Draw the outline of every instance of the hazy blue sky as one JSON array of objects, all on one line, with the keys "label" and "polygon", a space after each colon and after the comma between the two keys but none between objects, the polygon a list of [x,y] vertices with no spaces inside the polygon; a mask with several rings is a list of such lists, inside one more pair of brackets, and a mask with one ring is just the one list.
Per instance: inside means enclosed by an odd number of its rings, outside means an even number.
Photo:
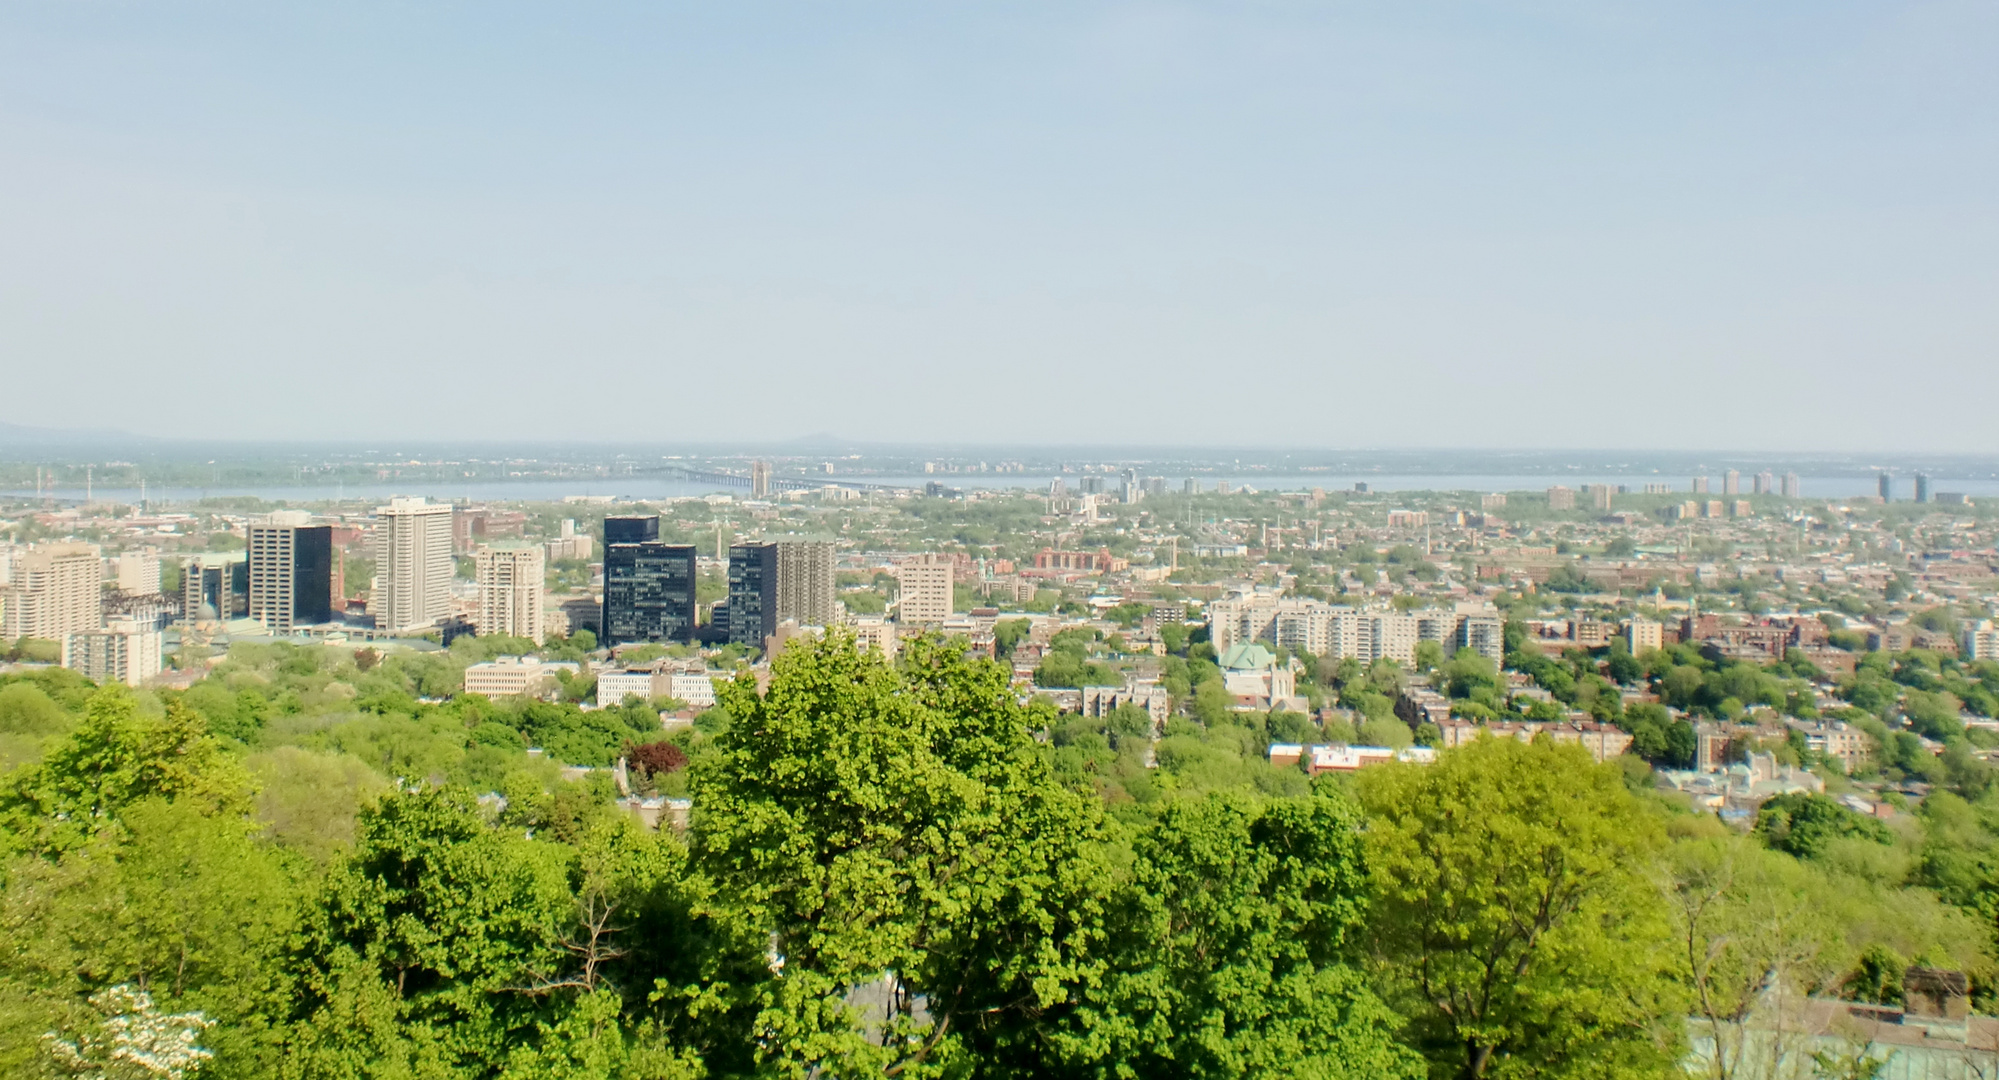
[{"label": "hazy blue sky", "polygon": [[1587,446],[1999,450],[1999,4],[1973,3],[998,4],[4,2],[0,3],[0,389],[13,422],[252,437],[427,432],[449,437],[783,438],[819,431],[880,440],[1117,441],[1354,446]]}]

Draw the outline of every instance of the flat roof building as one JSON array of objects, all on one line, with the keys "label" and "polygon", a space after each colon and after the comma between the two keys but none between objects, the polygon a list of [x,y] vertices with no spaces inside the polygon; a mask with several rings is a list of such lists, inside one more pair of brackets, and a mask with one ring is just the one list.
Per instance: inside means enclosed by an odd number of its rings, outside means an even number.
[{"label": "flat roof building", "polygon": [[13,558],[9,584],[0,589],[0,627],[9,641],[27,637],[60,642],[70,633],[97,631],[103,624],[103,560],[98,548],[78,542],[35,547]]},{"label": "flat roof building", "polygon": [[154,626],[120,618],[103,629],[73,632],[62,639],[61,664],[100,684],[116,682],[135,687],[160,674],[163,668],[163,632]]},{"label": "flat roof building", "polygon": [[478,632],[484,635],[501,635],[525,638],[540,646],[545,639],[544,606],[545,585],[544,554],[540,545],[517,541],[480,544],[475,553],[475,578],[479,591]]},{"label": "flat roof building", "polygon": [[932,554],[922,554],[900,564],[896,570],[899,583],[899,597],[897,603],[897,621],[905,624],[940,623],[949,618],[954,609],[954,565],[950,559]]},{"label": "flat roof building", "polygon": [[263,623],[273,634],[287,634],[295,627],[333,622],[334,552],[331,527],[305,525],[306,515],[273,514],[263,523],[252,523],[248,529],[248,616]]},{"label": "flat roof building", "polygon": [[397,633],[431,628],[438,619],[450,614],[451,586],[457,572],[453,549],[453,506],[417,498],[397,498],[376,510],[376,579],[370,607],[379,629]]},{"label": "flat roof building", "polygon": [[605,518],[604,585],[600,642],[606,646],[631,642],[694,642],[697,633],[696,616],[697,556],[695,546],[660,542],[657,516],[639,517]]}]

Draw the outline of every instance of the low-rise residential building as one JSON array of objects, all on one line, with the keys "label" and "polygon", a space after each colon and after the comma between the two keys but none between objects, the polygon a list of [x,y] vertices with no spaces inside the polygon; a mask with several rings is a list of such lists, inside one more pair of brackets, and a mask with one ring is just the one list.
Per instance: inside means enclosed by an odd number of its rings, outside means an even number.
[{"label": "low-rise residential building", "polygon": [[1481,723],[1449,718],[1438,724],[1441,734],[1437,747],[1445,749],[1467,744],[1484,734],[1499,738],[1514,738],[1524,742],[1544,734],[1559,743],[1576,743],[1584,747],[1599,764],[1621,755],[1629,748],[1633,737],[1612,725],[1580,720],[1541,723],[1529,722],[1499,722]]},{"label": "low-rise residential building", "polygon": [[1414,730],[1425,723],[1442,725],[1450,720],[1451,703],[1448,698],[1427,686],[1412,684],[1400,691],[1394,703],[1395,714]]},{"label": "low-rise residential building", "polygon": [[1130,704],[1144,709],[1151,719],[1156,730],[1163,728],[1171,712],[1171,694],[1156,683],[1132,680],[1121,686],[1082,686],[1078,711],[1084,716],[1101,717],[1123,705]]},{"label": "low-rise residential building", "polygon": [[1303,767],[1308,773],[1315,776],[1328,772],[1353,772],[1368,766],[1393,762],[1427,765],[1435,763],[1436,751],[1428,747],[1413,746],[1397,749],[1387,747],[1341,744],[1321,744],[1309,746],[1298,744],[1274,744],[1269,747],[1268,758],[1271,766],[1283,768]]},{"label": "low-rise residential building", "polygon": [[1060,551],[1050,548],[1043,548],[1035,555],[1034,566],[1040,570],[1071,570],[1089,572],[1118,572],[1128,568],[1128,560],[1113,556],[1107,547],[1094,552],[1076,551]]},{"label": "low-rise residential building", "polygon": [[557,672],[565,670],[574,673],[578,670],[577,664],[566,662],[546,662],[534,657],[503,656],[467,667],[465,674],[465,691],[491,697],[538,696],[554,686]]},{"label": "low-rise residential building", "polygon": [[717,703],[713,677],[705,672],[678,672],[669,675],[668,695],[697,708],[711,708]]},{"label": "low-rise residential building", "polygon": [[652,668],[601,671],[597,676],[596,689],[596,702],[601,707],[619,704],[631,698],[642,702],[665,696],[658,692],[661,674]]},{"label": "low-rise residential building", "polygon": [[1872,740],[1866,733],[1843,722],[1792,720],[1788,725],[1803,735],[1807,749],[1828,758],[1839,761],[1844,771],[1851,773],[1867,759],[1872,750]]}]

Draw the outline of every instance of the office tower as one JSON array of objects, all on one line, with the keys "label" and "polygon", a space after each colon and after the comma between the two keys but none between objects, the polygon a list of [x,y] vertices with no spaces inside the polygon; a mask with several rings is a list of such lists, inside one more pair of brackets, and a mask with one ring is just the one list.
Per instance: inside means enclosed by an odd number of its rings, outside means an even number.
[{"label": "office tower", "polygon": [[1049,495],[1054,498],[1062,498],[1066,496],[1067,492],[1065,481],[1059,476],[1052,480],[1049,490]]},{"label": "office tower", "polygon": [[1782,495],[1787,498],[1800,498],[1800,478],[1795,472],[1787,472],[1783,478]]},{"label": "office tower", "polygon": [[1708,476],[1695,476],[1692,481],[1692,491],[1695,493],[1708,493],[1710,489]]},{"label": "office tower", "polygon": [[[1141,491],[1147,495],[1164,495],[1166,491],[1166,478],[1154,476],[1144,478],[1141,483]],[[1318,498],[1323,498],[1323,493],[1321,492]]]},{"label": "office tower", "polygon": [[641,543],[657,541],[659,534],[659,518],[655,516],[621,516],[605,518],[603,524],[604,543],[607,550],[613,545]]},{"label": "office tower", "polygon": [[1768,470],[1760,471],[1755,477],[1753,484],[1753,494],[1762,495],[1774,494],[1774,474]]},{"label": "office tower", "polygon": [[1546,494],[1547,504],[1550,510],[1573,510],[1575,505],[1575,491],[1565,486],[1557,485],[1547,489]]},{"label": "office tower", "polygon": [[771,494],[772,487],[771,480],[771,464],[766,461],[758,460],[751,463],[751,498],[762,499],[768,498]]},{"label": "office tower", "polygon": [[1144,493],[1140,485],[1135,469],[1126,468],[1122,473],[1120,479],[1120,496],[1121,502],[1127,505],[1139,502],[1143,497]]},{"label": "office tower", "polygon": [[184,560],[182,571],[183,617],[188,622],[225,621],[247,616],[248,611],[249,577],[246,554],[237,552],[195,554]]},{"label": "office tower", "polygon": [[697,631],[696,612],[697,555],[694,545],[660,542],[658,517],[606,517],[604,524],[604,590],[600,639],[605,646],[630,642],[695,641]]},{"label": "office tower", "polygon": [[775,633],[777,601],[775,593],[777,580],[777,545],[764,543],[747,543],[730,546],[728,573],[728,640],[733,644],[761,647],[765,638]]},{"label": "office tower", "polygon": [[897,621],[904,624],[923,623],[941,623],[951,616],[954,606],[954,564],[949,558],[932,554],[923,554],[898,566],[899,596],[897,607]]},{"label": "office tower", "polygon": [[1610,485],[1602,484],[1592,485],[1590,492],[1594,508],[1606,511],[1610,510],[1612,506],[1613,490]]},{"label": "office tower", "polygon": [[270,515],[263,524],[253,523],[248,528],[248,616],[263,623],[274,634],[287,634],[295,627],[333,622],[334,555],[331,526],[307,526],[308,515],[300,512],[283,512]]},{"label": "office tower", "polygon": [[1198,478],[1190,477],[1184,480],[1183,485],[1183,494],[1188,495],[1199,495],[1202,491],[1202,486],[1201,482]]},{"label": "office tower", "polygon": [[158,596],[162,590],[161,560],[157,549],[148,548],[142,551],[122,553],[114,559],[116,589],[130,596]]},{"label": "office tower", "polygon": [[1723,494],[1732,496],[1740,494],[1740,471],[1735,469],[1730,469],[1725,472],[1723,480]]},{"label": "office tower", "polygon": [[117,682],[136,687],[162,672],[163,664],[163,634],[157,627],[126,619],[116,619],[103,629],[81,630],[65,635],[62,640],[61,662],[63,667],[77,671],[97,683]]},{"label": "office tower", "polygon": [[480,597],[478,632],[484,635],[501,635],[526,638],[539,645],[544,641],[543,601],[545,580],[543,552],[540,546],[518,541],[503,541],[479,546],[475,553],[475,575]]},{"label": "office tower", "polygon": [[378,629],[401,632],[427,629],[450,612],[450,589],[457,568],[453,555],[453,507],[448,504],[433,504],[422,498],[394,498],[389,505],[376,508],[375,547],[377,564],[375,585],[370,605]]},{"label": "office tower", "polygon": [[1927,475],[1919,472],[1914,475],[1914,497],[1916,503],[1928,503],[1930,498],[1929,485],[1929,479]]},{"label": "office tower", "polygon": [[0,624],[8,641],[28,637],[60,642],[73,632],[96,631],[103,622],[103,561],[98,549],[87,544],[72,543],[33,548],[13,558],[10,583],[0,591]]},{"label": "office tower", "polygon": [[835,620],[833,546],[830,541],[786,540],[776,542],[741,544],[731,547],[729,577],[729,640],[735,643],[761,646],[765,639],[775,634],[780,623],[791,621],[801,626],[830,626]]},{"label": "office tower", "polygon": [[1104,490],[1104,480],[1102,476],[1086,475],[1079,478],[1078,491],[1085,494],[1102,494]]},{"label": "office tower", "polygon": [[1880,472],[1878,476],[1877,484],[1879,497],[1885,503],[1892,501],[1892,481],[1890,475],[1886,472]]}]

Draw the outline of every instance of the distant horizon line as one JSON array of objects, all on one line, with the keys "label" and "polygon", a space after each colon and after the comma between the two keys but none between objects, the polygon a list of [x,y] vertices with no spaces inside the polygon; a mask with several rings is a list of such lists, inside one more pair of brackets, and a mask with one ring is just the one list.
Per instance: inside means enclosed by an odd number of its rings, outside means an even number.
[{"label": "distant horizon line", "polygon": [[37,427],[0,423],[0,461],[33,463],[33,454],[124,448],[163,450],[205,448],[243,452],[270,450],[392,453],[401,450],[528,450],[617,453],[669,451],[699,457],[765,454],[774,457],[809,457],[836,450],[887,454],[946,453],[1136,453],[1211,458],[1231,454],[1298,456],[1304,455],[1538,457],[1582,455],[1659,456],[1714,455],[1727,458],[1850,460],[1864,458],[1945,459],[1999,459],[1999,450],[1934,450],[1882,447],[1844,449],[1695,446],[1651,446],[1334,445],[1225,443],[1171,443],[1148,440],[1018,441],[851,439],[824,433],[762,440],[683,440],[562,438],[501,440],[488,437],[428,437],[390,441],[371,437],[243,437],[155,436],[116,430]]}]

